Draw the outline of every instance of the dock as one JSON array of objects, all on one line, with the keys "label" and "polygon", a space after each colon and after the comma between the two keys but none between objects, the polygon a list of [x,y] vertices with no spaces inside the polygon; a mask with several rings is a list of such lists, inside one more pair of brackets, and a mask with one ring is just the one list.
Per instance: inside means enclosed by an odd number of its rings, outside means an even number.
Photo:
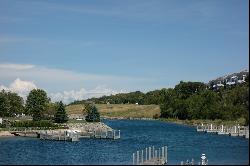
[{"label": "dock", "polygon": [[196,164],[195,163],[194,159],[191,160],[191,162],[188,160],[184,163],[182,160],[180,164],[181,165],[208,165],[208,160],[206,156],[204,155],[206,154],[202,154],[201,157],[201,162],[199,162]]},{"label": "dock", "polygon": [[167,146],[163,146],[163,147],[157,149],[153,146],[151,147],[145,148],[144,150],[136,151],[136,153],[133,153],[133,165],[163,165],[167,164]]},{"label": "dock", "polygon": [[10,133],[16,136],[29,137],[38,138],[42,140],[46,140],[63,141],[70,141],[72,142],[79,141],[80,138],[84,138],[103,139],[112,139],[117,140],[115,139],[120,139],[120,130],[99,130],[95,131],[82,132],[74,130],[66,129],[68,130],[39,130],[26,129],[22,130],[18,130],[10,131]]},{"label": "dock", "polygon": [[211,124],[200,124],[202,125],[198,125],[196,129],[198,133],[199,132],[214,133],[220,135],[238,136],[245,137],[243,138],[249,139],[249,126],[242,126],[238,125],[232,126],[226,126],[222,125],[218,126]]}]

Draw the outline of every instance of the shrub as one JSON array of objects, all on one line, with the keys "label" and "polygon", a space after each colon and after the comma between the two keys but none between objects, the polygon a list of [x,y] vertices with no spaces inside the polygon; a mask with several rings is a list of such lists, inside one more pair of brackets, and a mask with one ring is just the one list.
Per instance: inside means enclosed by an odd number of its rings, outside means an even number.
[{"label": "shrub", "polygon": [[12,122],[11,127],[57,127],[57,125],[49,121],[44,120],[42,121],[18,121]]}]

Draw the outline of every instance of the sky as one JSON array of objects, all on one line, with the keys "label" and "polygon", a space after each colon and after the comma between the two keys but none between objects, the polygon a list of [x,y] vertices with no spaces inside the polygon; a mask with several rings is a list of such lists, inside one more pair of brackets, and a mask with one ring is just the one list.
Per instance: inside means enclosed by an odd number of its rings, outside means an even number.
[{"label": "sky", "polygon": [[25,98],[30,90],[34,88],[40,88],[45,90],[54,102],[61,100],[67,103],[77,100],[139,90],[143,92],[164,88],[172,88],[181,81],[196,81],[205,82],[223,75],[249,69],[249,0],[243,0],[106,0],[59,0],[0,0],[0,88],[16,92]]}]

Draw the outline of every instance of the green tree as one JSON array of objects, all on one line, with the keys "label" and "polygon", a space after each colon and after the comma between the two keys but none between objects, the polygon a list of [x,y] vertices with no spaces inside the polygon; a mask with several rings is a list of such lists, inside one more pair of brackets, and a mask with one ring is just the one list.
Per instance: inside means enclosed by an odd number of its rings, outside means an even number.
[{"label": "green tree", "polygon": [[85,119],[87,120],[85,121],[92,122],[99,122],[100,120],[100,114],[97,109],[95,105],[91,103],[86,103],[85,105],[85,109],[87,113],[87,115]]},{"label": "green tree", "polygon": [[58,104],[57,110],[55,116],[54,120],[55,120],[56,123],[64,123],[68,121],[67,112],[66,114],[65,107],[62,101],[61,100]]},{"label": "green tree", "polygon": [[20,114],[24,112],[24,102],[22,97],[18,96],[18,94],[16,93],[8,92],[8,98],[10,106],[10,116],[13,116],[15,114]]},{"label": "green tree", "polygon": [[10,104],[7,97],[7,93],[4,91],[6,90],[2,90],[0,93],[0,115],[1,117],[8,116],[9,116],[10,112],[9,113],[10,109]]},{"label": "green tree", "polygon": [[40,89],[33,89],[29,94],[27,98],[26,105],[26,112],[31,115],[32,115],[34,121],[38,121],[43,119],[44,117],[44,113],[46,110],[49,102],[49,98],[47,96],[46,92],[44,90]]},{"label": "green tree", "polygon": [[15,115],[15,114],[19,114],[23,112],[24,110],[24,103],[23,98],[17,95],[19,94],[11,92],[7,92],[4,90],[3,89],[0,93],[0,116],[4,116],[11,117]]}]

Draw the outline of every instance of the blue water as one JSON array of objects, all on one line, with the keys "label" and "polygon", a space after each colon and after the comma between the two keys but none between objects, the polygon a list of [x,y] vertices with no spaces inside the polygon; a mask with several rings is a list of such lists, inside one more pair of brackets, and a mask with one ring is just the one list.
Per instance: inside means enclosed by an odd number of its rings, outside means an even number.
[{"label": "blue water", "polygon": [[249,140],[241,137],[233,137],[211,134],[201,133],[197,133],[195,128],[187,126],[157,121],[121,120],[106,120],[105,123],[115,129],[121,129],[121,139],[117,140],[91,139],[82,139],[78,142],[50,141],[46,141],[33,138],[24,138],[20,137],[8,138],[0,138],[0,164],[54,164],[127,164],[132,164],[132,153],[150,146],[160,147],[165,145],[168,146],[168,158],[169,164],[178,164],[182,161],[194,159],[196,164],[200,159],[202,153],[205,153],[208,160],[208,164],[239,164],[249,164]]}]

